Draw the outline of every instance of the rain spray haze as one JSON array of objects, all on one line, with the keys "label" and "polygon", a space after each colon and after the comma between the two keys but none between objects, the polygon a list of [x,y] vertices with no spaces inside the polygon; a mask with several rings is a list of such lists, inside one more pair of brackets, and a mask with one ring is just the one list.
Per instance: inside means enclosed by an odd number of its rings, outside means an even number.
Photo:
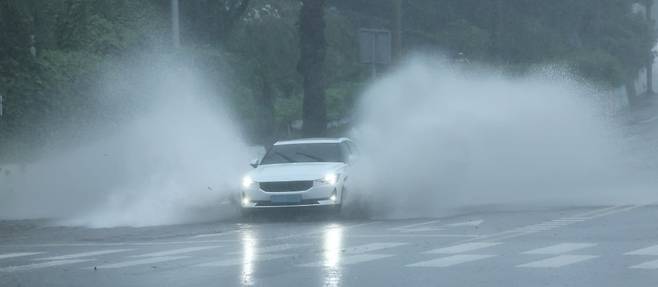
[{"label": "rain spray haze", "polygon": [[522,77],[511,77],[494,70],[473,70],[445,61],[426,58],[417,58],[373,84],[365,93],[358,110],[358,122],[354,136],[360,142],[364,156],[355,166],[354,183],[359,191],[349,204],[368,209],[370,216],[388,218],[447,215],[470,207],[521,208],[632,203],[647,203],[658,199],[653,190],[656,186],[655,171],[633,167],[633,156],[623,153],[624,140],[602,111],[600,94],[576,82],[560,69],[548,69]]},{"label": "rain spray haze", "polygon": [[135,226],[167,224],[216,219],[232,214],[231,205],[222,205],[238,187],[240,175],[247,167],[249,156],[244,143],[217,95],[222,93],[211,88],[201,73],[191,65],[160,58],[150,58],[133,62],[116,73],[108,73],[97,93],[93,95],[98,113],[107,117],[89,124],[90,129],[78,132],[88,139],[77,147],[55,148],[40,160],[27,164],[1,182],[0,218],[58,218],[59,223],[100,227],[124,225]]}]

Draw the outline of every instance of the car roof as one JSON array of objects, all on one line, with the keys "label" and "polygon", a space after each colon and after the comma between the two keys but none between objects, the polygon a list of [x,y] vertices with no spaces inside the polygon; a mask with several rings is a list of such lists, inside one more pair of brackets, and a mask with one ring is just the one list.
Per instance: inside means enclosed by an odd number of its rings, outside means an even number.
[{"label": "car roof", "polygon": [[305,138],[292,140],[278,141],[273,145],[280,145],[299,144],[320,143],[339,143],[344,142],[350,140],[347,138],[344,137],[340,138]]}]

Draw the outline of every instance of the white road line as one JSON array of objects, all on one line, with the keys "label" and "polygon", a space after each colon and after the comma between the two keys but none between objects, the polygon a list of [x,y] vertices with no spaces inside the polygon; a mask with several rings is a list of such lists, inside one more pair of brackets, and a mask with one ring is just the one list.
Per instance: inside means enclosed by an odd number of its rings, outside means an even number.
[{"label": "white road line", "polygon": [[[338,259],[336,263],[332,263],[331,265],[335,265],[334,264],[343,266],[346,265],[350,265],[362,263],[377,260],[394,256],[395,255],[383,254],[357,254],[355,255],[351,255],[342,257]],[[323,267],[328,265],[328,262],[319,261],[305,264],[297,265],[300,267]]]},{"label": "white road line", "polygon": [[276,259],[288,257],[293,256],[286,254],[264,254],[260,255],[256,255],[252,258],[248,259],[241,257],[239,257],[222,260],[205,263],[196,265],[196,266],[201,267],[222,267],[237,266],[245,264],[250,264],[256,262],[263,261],[267,261]]},{"label": "white road line", "polygon": [[417,226],[421,226],[433,224],[440,222],[440,220],[431,220],[433,221],[429,221],[412,224],[401,226],[391,228],[389,229],[398,230],[404,230],[419,227]]},{"label": "white road line", "polygon": [[602,208],[592,210],[569,217],[569,218],[573,218],[588,219],[597,214],[605,213],[609,211],[624,207],[625,206],[618,205],[614,205],[616,206],[610,206]]},{"label": "white road line", "polygon": [[199,247],[191,247],[171,250],[156,252],[137,255],[131,256],[132,257],[157,257],[175,255],[186,253],[217,248],[222,247],[220,246],[201,246]]},{"label": "white road line", "polygon": [[637,265],[631,266],[628,268],[637,269],[658,269],[658,260],[654,260],[654,261],[645,262]]},{"label": "white road line", "polygon": [[440,237],[449,238],[476,238],[480,237],[479,235],[459,234],[355,234],[350,236],[350,238],[381,238],[402,237],[400,238],[409,237],[433,237],[442,238]]},{"label": "white road line", "polygon": [[625,255],[643,255],[654,256],[658,256],[658,245],[653,245],[655,246],[652,246],[644,248],[629,252],[625,253]]},{"label": "white road line", "polygon": [[516,267],[531,268],[556,268],[589,260],[590,260],[595,258],[599,256],[587,255],[561,255],[549,258],[524,264],[519,265]]},{"label": "white road line", "polygon": [[581,249],[588,248],[598,245],[594,243],[562,243],[546,247],[523,252],[523,254],[534,254],[555,255],[569,253],[569,252]]},{"label": "white road line", "polygon": [[0,254],[0,259],[14,258],[17,257],[29,256],[41,254],[44,252],[22,252],[20,253],[14,253]]},{"label": "white road line", "polygon": [[241,230],[230,230],[230,231],[214,233],[202,234],[197,235],[189,237],[190,238],[194,239],[199,238],[203,238],[216,237],[234,234],[239,232]]},{"label": "white road line", "polygon": [[25,265],[16,266],[12,266],[0,268],[0,272],[10,272],[25,271],[42,268],[52,267],[72,264],[90,261],[94,259],[72,259],[70,260],[61,260],[45,262],[36,263]]},{"label": "white road line", "polygon": [[[112,269],[128,267],[140,265],[152,264],[188,258],[188,256],[166,256],[164,257],[154,257],[142,259],[125,261],[116,263],[101,265],[95,267],[101,269]],[[89,267],[85,269],[90,269]]]},{"label": "white road line", "polygon": [[481,225],[484,221],[485,220],[473,220],[475,221],[471,221],[454,223],[446,225],[446,226],[453,227],[463,227],[467,226],[469,227],[473,227]]},{"label": "white road line", "polygon": [[345,249],[344,253],[353,254],[360,254],[395,247],[408,244],[409,243],[391,242],[374,242],[376,243],[372,243],[350,247],[349,247]]},{"label": "white road line", "polygon": [[457,254],[459,255],[454,255],[435,259],[427,261],[424,261],[406,265],[406,267],[447,267],[465,263],[470,262],[476,261],[489,258],[496,256],[497,255],[489,255],[467,254]]},{"label": "white road line", "polygon": [[117,249],[113,250],[110,250],[96,251],[80,253],[66,255],[51,257],[34,259],[37,260],[62,260],[73,259],[77,258],[94,256],[101,255],[116,253],[130,251],[133,249]]},{"label": "white road line", "polygon": [[494,246],[502,244],[498,242],[468,242],[470,243],[465,243],[457,245],[435,249],[426,252],[424,253],[443,254],[454,254],[467,252]]},{"label": "white road line", "polygon": [[[506,239],[514,238],[526,235],[540,232],[555,229],[556,227],[548,229],[541,227],[537,227],[537,224],[530,225],[486,235],[480,236],[478,238],[466,239],[459,242],[470,242],[476,240],[481,240],[500,241]],[[600,217],[623,212],[648,205],[648,204],[641,205],[621,206],[612,206],[593,210],[576,215],[562,218],[556,220],[565,220],[569,221],[573,220],[579,222],[594,219]]]},{"label": "white road line", "polygon": [[567,224],[570,223],[581,222],[585,220],[586,219],[574,218],[563,218],[559,219],[552,220],[550,221],[563,223]]},{"label": "white road line", "polygon": [[[258,253],[270,253],[284,251],[301,247],[308,246],[311,244],[296,244],[292,243],[294,244],[284,244],[261,247],[256,246],[255,248],[255,252]],[[230,252],[227,254],[236,255],[244,253],[241,251],[233,251],[235,252]]]}]

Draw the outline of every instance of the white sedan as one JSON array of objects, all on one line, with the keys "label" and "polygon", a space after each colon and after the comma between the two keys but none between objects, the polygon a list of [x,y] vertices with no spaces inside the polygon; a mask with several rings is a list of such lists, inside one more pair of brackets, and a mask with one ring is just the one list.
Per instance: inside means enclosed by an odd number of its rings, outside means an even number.
[{"label": "white sedan", "polygon": [[354,161],[357,153],[354,144],[348,138],[313,138],[276,142],[267,152],[263,158],[252,162],[254,169],[246,174],[242,180],[241,204],[244,211],[261,208],[325,206],[339,209],[345,196],[350,162]]}]

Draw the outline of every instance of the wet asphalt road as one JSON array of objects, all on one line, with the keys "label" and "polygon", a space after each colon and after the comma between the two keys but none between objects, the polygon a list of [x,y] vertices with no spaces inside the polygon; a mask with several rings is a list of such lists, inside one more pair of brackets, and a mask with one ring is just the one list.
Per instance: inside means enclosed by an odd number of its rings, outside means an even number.
[{"label": "wet asphalt road", "polygon": [[221,222],[158,227],[97,229],[50,227],[43,221],[0,221],[0,286],[292,286],[609,286],[656,286],[658,279],[658,206],[630,206],[626,205],[509,212],[478,212],[443,218],[403,220],[357,220],[285,217],[272,220],[252,220],[248,222]]}]

